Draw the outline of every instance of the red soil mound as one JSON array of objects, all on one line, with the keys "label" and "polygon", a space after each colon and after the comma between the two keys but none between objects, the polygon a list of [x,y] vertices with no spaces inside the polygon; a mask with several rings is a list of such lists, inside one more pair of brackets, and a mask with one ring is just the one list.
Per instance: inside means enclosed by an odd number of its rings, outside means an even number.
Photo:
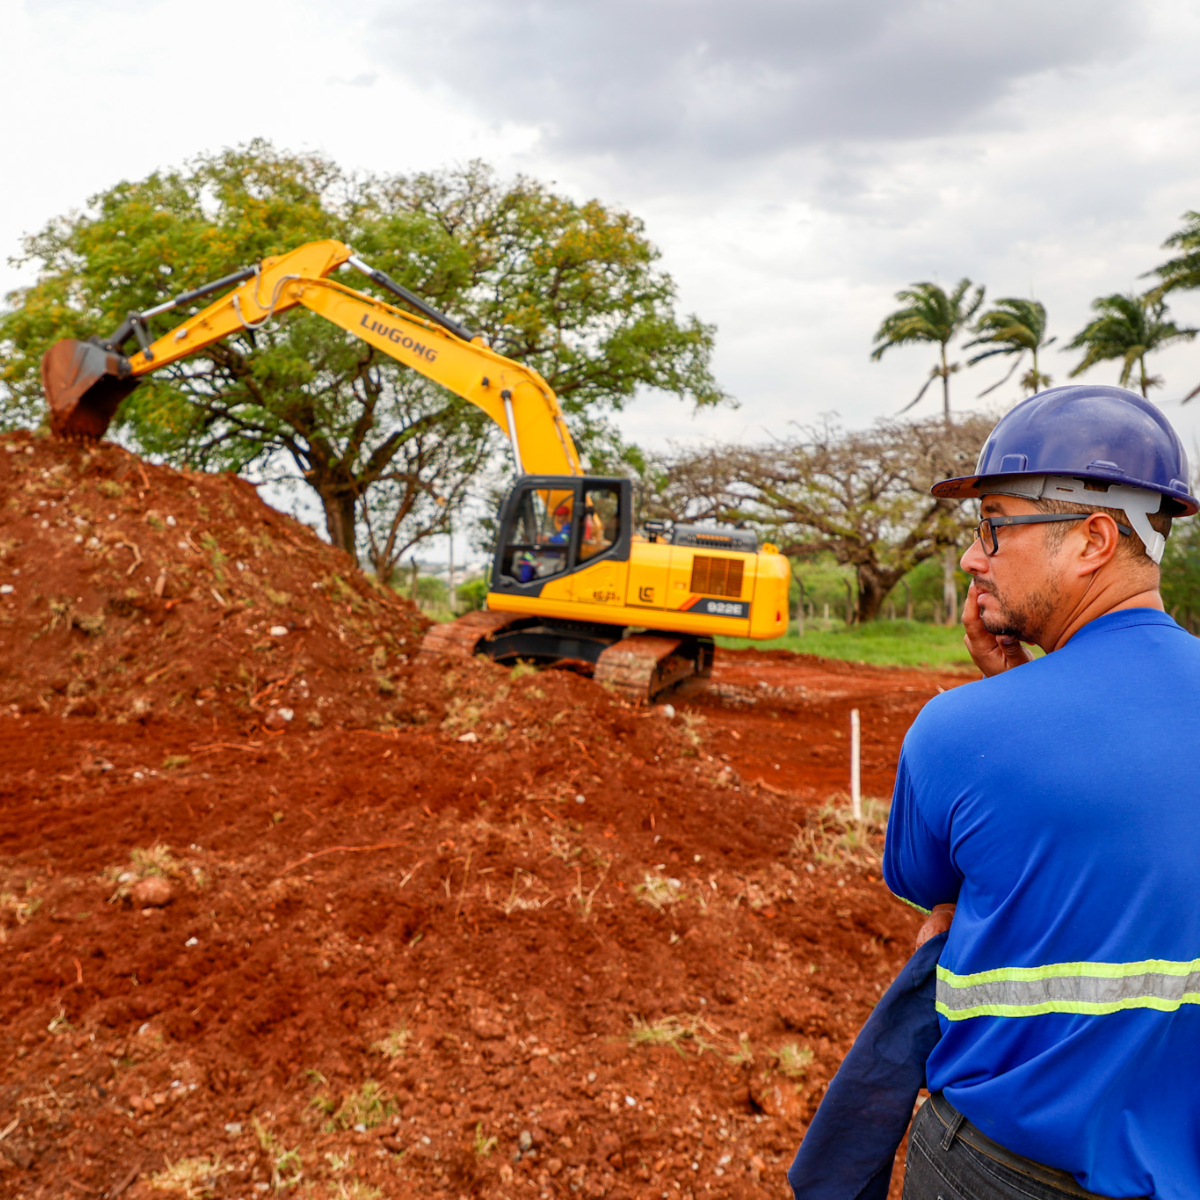
[{"label": "red soil mound", "polygon": [[413,648],[426,623],[408,604],[371,586],[343,554],[322,542],[310,529],[262,504],[251,485],[233,476],[183,472],[146,464],[110,442],[90,447],[18,433],[0,437],[0,702],[20,711],[124,719],[203,716],[223,723],[254,724],[273,712],[273,723],[327,724],[379,725],[393,723],[391,668]]},{"label": "red soil mound", "polygon": [[[185,702],[145,725],[9,710],[0,734],[0,1196],[17,1197],[201,1195],[242,1198],[276,1189],[314,1197],[739,1197],[780,1195],[787,1163],[842,1052],[911,947],[915,921],[878,882],[878,830],[856,838],[821,804],[844,785],[846,710],[863,711],[867,790],[885,793],[905,726],[945,677],[721,654],[712,686],[677,702],[679,716],[629,707],[589,680],[562,671],[523,675],[480,661],[433,669],[402,664],[391,681],[412,723],[389,732],[315,730],[295,720],[280,737],[213,727]],[[157,873],[171,884],[172,902],[155,908],[136,883]],[[145,652],[160,650],[151,626],[130,625]],[[321,595],[323,621],[345,620]]]}]

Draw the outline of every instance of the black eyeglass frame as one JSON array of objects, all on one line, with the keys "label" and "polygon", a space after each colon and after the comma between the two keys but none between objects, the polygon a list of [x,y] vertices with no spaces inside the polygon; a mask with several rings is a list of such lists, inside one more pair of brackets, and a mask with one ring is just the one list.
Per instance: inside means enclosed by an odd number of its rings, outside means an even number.
[{"label": "black eyeglass frame", "polygon": [[[999,547],[996,531],[999,527],[1084,520],[1093,513],[1057,513],[1055,514],[1036,514],[982,518],[976,528],[976,535],[986,555],[990,557],[998,553]],[[1120,522],[1116,522],[1119,533],[1130,537],[1133,531],[1130,527]],[[988,548],[988,542],[984,535],[985,526],[990,531],[991,549]]]}]

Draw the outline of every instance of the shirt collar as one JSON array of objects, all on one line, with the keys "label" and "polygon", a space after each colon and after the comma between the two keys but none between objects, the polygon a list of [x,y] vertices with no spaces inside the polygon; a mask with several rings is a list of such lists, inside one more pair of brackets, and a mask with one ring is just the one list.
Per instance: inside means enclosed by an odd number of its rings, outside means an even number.
[{"label": "shirt collar", "polygon": [[1094,633],[1105,633],[1139,626],[1158,625],[1182,630],[1178,623],[1164,611],[1150,608],[1132,608],[1108,613],[1096,618],[1082,627],[1072,636],[1067,645],[1071,645],[1079,639]]}]

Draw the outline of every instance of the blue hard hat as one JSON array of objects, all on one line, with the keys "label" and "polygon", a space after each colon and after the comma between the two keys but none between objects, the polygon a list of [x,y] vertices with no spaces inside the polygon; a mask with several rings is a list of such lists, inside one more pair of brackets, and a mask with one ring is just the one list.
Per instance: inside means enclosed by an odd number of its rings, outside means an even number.
[{"label": "blue hard hat", "polygon": [[939,481],[931,490],[936,497],[974,499],[988,492],[987,480],[1002,476],[1066,476],[1158,492],[1169,500],[1160,510],[1172,516],[1189,516],[1200,510],[1200,502],[1190,494],[1188,459],[1179,438],[1161,411],[1140,395],[1118,386],[1074,385],[1048,389],[1019,403],[997,423],[983,446],[973,475]]}]

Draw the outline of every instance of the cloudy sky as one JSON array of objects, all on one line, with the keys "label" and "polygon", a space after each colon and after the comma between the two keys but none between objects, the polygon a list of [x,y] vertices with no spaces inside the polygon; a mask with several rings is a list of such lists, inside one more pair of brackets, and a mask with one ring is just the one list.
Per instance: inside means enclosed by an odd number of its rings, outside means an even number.
[{"label": "cloudy sky", "polygon": [[[0,131],[6,182],[0,195],[0,252],[17,254],[21,236],[120,180],[261,135],[288,149],[321,149],[348,167],[387,173],[428,169],[483,156],[506,172],[527,171],[582,199],[593,195],[641,214],[679,288],[681,308],[718,325],[717,376],[741,408],[695,416],[674,400],[646,396],[626,414],[626,435],[645,442],[757,436],[832,411],[854,426],[900,410],[928,371],[933,355],[910,347],[869,362],[872,335],[898,288],[917,280],[985,282],[991,296],[1034,295],[1048,305],[1052,329],[1064,342],[1086,322],[1092,297],[1145,285],[1137,276],[1163,259],[1160,243],[1200,201],[1200,9],[1174,0],[744,0],[736,6],[711,0],[358,0],[212,0],[202,7],[157,0],[1,0],[0,87],[7,119]],[[1192,447],[1200,437],[1200,400],[1181,410],[1177,400],[1200,381],[1200,340],[1158,358],[1166,384],[1156,395]],[[953,380],[961,408],[1002,372],[983,366]],[[1200,325],[1200,295],[1176,300],[1177,318]],[[1076,359],[1051,350],[1045,368],[1060,382]],[[5,291],[29,278],[20,267],[0,266]],[[1089,377],[1115,383],[1116,368],[1097,368]],[[932,388],[923,411],[937,411]]]}]

